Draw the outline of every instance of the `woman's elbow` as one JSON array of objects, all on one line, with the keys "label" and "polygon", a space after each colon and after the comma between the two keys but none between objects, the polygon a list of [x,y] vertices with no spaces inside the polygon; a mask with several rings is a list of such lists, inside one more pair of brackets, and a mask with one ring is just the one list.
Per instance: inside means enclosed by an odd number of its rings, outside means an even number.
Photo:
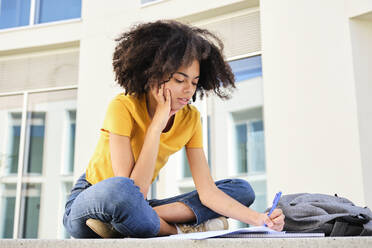
[{"label": "woman's elbow", "polygon": [[204,206],[209,207],[211,201],[214,197],[216,194],[215,190],[211,189],[207,190],[205,190],[199,193],[197,194],[199,194],[199,198],[201,202]]}]

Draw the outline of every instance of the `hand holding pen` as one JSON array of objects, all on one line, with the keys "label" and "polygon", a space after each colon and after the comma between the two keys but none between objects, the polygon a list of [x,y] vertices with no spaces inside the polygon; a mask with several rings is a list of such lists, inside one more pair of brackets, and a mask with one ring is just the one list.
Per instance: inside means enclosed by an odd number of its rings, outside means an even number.
[{"label": "hand holding pen", "polygon": [[272,206],[270,210],[266,215],[266,217],[264,221],[264,225],[267,226],[272,229],[277,231],[281,231],[283,228],[284,224],[284,220],[285,216],[283,214],[282,210],[276,208],[279,202],[282,192],[278,192],[274,198]]}]

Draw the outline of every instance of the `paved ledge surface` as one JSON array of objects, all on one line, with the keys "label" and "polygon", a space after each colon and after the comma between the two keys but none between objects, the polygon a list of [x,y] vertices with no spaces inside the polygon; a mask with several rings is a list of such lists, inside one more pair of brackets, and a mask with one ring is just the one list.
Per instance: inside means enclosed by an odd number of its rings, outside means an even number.
[{"label": "paved ledge surface", "polygon": [[322,247],[327,248],[340,248],[344,247],[361,248],[372,248],[372,237],[336,237],[338,238],[329,237],[325,238],[270,238],[232,239],[225,238],[201,240],[174,240],[140,239],[110,239],[106,240],[100,239],[68,239],[64,240],[60,239],[0,239],[0,248],[143,248],[147,247],[156,248],[184,248],[188,247],[209,248],[248,248],[280,248],[284,247],[289,248],[307,247],[314,248],[318,248]]}]

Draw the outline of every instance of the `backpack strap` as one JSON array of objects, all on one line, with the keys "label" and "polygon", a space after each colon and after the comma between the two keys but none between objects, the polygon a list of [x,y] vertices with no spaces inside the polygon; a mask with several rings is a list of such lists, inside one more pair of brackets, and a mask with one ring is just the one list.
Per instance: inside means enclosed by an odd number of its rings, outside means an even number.
[{"label": "backpack strap", "polygon": [[339,217],[334,220],[334,224],[331,232],[328,236],[360,236],[363,231],[364,230],[363,225],[367,223],[369,219],[367,219],[362,216],[342,216],[344,217]]},{"label": "backpack strap", "polygon": [[346,222],[338,221],[336,220],[333,226],[333,228],[329,236],[345,236],[346,231],[348,228],[349,224]]}]

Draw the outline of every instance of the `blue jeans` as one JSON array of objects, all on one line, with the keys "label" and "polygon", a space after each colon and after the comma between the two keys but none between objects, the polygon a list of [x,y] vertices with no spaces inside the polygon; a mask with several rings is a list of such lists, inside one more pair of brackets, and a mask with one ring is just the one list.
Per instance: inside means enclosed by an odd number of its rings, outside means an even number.
[{"label": "blue jeans", "polygon": [[[160,221],[158,215],[153,209],[154,207],[175,202],[182,202],[188,206],[195,214],[197,220],[193,224],[197,225],[207,220],[221,216],[202,204],[196,191],[183,194],[174,197],[161,200],[154,199],[150,200],[144,199],[143,195],[140,191],[139,187],[135,185],[133,180],[125,177],[112,177],[93,185],[86,181],[85,172],[77,181],[72,190],[65,207],[65,213],[63,219],[63,224],[72,237],[77,238],[100,238],[85,223],[87,219],[91,218],[100,220],[112,224],[114,228],[125,236],[140,238],[153,237],[157,236],[160,226]],[[255,198],[255,194],[249,183],[244,180],[238,179],[224,179],[216,182],[217,187],[230,196],[246,206],[250,206],[253,202]]]}]

